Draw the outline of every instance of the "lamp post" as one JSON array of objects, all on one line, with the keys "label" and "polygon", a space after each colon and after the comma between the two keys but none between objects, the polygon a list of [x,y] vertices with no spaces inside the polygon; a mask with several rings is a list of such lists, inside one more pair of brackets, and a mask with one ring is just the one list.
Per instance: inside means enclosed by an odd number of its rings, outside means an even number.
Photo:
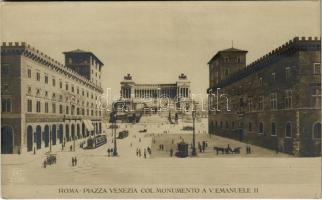
[{"label": "lamp post", "polygon": [[114,136],[114,143],[113,156],[118,156],[117,150],[116,137],[116,112],[111,116],[113,116],[112,121],[113,125],[112,123],[113,126]]},{"label": "lamp post", "polygon": [[192,147],[192,151],[191,155],[193,156],[197,156],[195,145],[195,125],[196,111],[194,106],[192,111],[193,125],[193,132]]}]

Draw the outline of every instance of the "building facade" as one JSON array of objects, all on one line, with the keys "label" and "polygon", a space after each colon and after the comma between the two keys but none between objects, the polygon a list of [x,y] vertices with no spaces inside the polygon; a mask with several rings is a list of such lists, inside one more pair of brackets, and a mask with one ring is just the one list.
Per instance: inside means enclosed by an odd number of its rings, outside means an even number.
[{"label": "building facade", "polygon": [[124,79],[121,83],[121,89],[120,93],[121,99],[128,102],[132,102],[131,105],[133,110],[140,109],[140,106],[146,106],[150,108],[154,108],[158,110],[162,109],[166,110],[173,109],[179,110],[181,111],[189,109],[191,105],[191,99],[190,82],[184,74],[179,75],[178,79],[175,83],[161,84],[143,84],[135,83],[130,74],[127,74]]},{"label": "building facade", "polygon": [[317,156],[321,155],[321,71],[320,67],[321,53],[320,38],[315,38],[296,37],[252,63],[246,66],[246,51],[233,48],[220,51],[208,62],[209,68],[209,87],[207,91],[209,96],[209,133],[236,139],[271,149],[280,152],[284,152],[298,156]]},{"label": "building facade", "polygon": [[3,43],[1,47],[1,97],[2,102],[1,119],[1,135],[2,153],[21,153],[37,151],[39,149],[50,148],[54,145],[59,145],[64,146],[66,143],[95,134],[101,133],[102,127],[102,112],[97,106],[97,102],[103,92],[101,85],[101,70],[104,64],[92,53],[79,50],[64,52],[65,56],[65,65],[62,64],[26,43],[10,42],[8,43]]}]

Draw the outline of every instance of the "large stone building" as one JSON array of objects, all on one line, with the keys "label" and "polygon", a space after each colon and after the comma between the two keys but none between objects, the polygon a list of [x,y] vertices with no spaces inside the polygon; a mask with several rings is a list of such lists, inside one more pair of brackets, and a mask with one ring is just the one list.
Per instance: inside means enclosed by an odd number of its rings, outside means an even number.
[{"label": "large stone building", "polygon": [[124,79],[121,83],[121,100],[130,102],[133,110],[139,109],[139,106],[142,105],[158,110],[163,109],[163,110],[176,109],[177,111],[181,111],[188,110],[191,105],[191,99],[190,82],[184,74],[179,75],[178,79],[175,83],[157,84],[143,84],[135,83],[130,74],[124,76]]},{"label": "large stone building", "polygon": [[96,105],[99,98],[103,91],[101,87],[101,71],[103,64],[93,53],[79,50],[64,52],[65,56],[65,65],[62,64],[36,49],[25,43],[10,43],[3,43],[1,47],[1,97],[2,101],[1,122],[1,149],[2,153],[13,153],[32,152],[39,149],[50,148],[54,145],[63,144],[77,139],[84,138],[92,134],[100,134],[102,126],[102,114],[100,110]]},{"label": "large stone building", "polygon": [[209,114],[209,133],[240,140],[275,150],[284,152],[300,156],[314,156],[321,155],[321,79],[320,58],[321,52],[320,39],[316,38],[295,37],[295,38],[252,63],[246,66],[246,55],[247,51],[232,48],[220,51],[208,62],[210,75],[209,77],[210,81],[208,90],[210,107]]}]

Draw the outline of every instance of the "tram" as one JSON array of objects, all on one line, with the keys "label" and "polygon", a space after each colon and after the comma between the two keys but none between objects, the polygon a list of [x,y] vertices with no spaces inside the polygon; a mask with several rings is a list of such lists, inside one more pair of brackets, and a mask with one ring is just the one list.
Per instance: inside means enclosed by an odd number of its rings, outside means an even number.
[{"label": "tram", "polygon": [[106,135],[98,135],[93,138],[88,138],[87,141],[87,148],[92,149],[97,148],[107,143],[107,140]]}]

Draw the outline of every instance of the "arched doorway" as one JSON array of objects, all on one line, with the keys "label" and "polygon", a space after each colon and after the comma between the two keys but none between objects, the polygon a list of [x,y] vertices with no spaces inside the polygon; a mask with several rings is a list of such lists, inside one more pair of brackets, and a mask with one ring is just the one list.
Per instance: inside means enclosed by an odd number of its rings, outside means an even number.
[{"label": "arched doorway", "polygon": [[66,136],[66,140],[69,141],[70,141],[69,127],[69,124],[66,124],[65,128]]},{"label": "arched doorway", "polygon": [[85,125],[86,124],[82,123],[82,135],[84,139],[86,137],[85,133],[86,129],[85,131]]},{"label": "arched doorway", "polygon": [[52,144],[55,145],[56,145],[56,125],[53,125],[52,128],[52,138],[51,141],[52,139]]},{"label": "arched doorway", "polygon": [[34,139],[38,150],[39,149],[41,148],[41,128],[39,125],[36,127],[36,131]]},{"label": "arched doorway", "polygon": [[313,138],[316,139],[321,139],[321,123],[317,122],[319,123],[315,123],[313,127]]},{"label": "arched doorway", "polygon": [[75,126],[73,123],[71,126],[71,130],[72,140],[75,140]]},{"label": "arched doorway", "polygon": [[292,131],[291,124],[292,123],[288,122],[285,127],[285,137],[290,138],[292,137]]},{"label": "arched doorway", "polygon": [[60,145],[63,141],[63,126],[61,123],[59,126],[59,134],[58,134]]},{"label": "arched doorway", "polygon": [[50,135],[49,130],[50,132],[49,127],[48,125],[45,125],[44,133],[44,137],[45,147],[48,147],[49,145]]},{"label": "arched doorway", "polygon": [[13,131],[11,127],[9,126],[3,126],[1,129],[1,153],[4,154],[12,154],[13,152]]},{"label": "arched doorway", "polygon": [[100,135],[102,132],[101,127],[101,123],[99,123],[99,131]]},{"label": "arched doorway", "polygon": [[212,120],[210,124],[209,130],[208,130],[210,134],[212,134],[214,129],[214,125]]},{"label": "arched doorway", "polygon": [[33,147],[33,130],[32,126],[29,125],[27,128],[27,151],[32,151]]},{"label": "arched doorway", "polygon": [[80,139],[81,138],[80,131],[80,126],[81,125],[77,124],[77,139]]}]

